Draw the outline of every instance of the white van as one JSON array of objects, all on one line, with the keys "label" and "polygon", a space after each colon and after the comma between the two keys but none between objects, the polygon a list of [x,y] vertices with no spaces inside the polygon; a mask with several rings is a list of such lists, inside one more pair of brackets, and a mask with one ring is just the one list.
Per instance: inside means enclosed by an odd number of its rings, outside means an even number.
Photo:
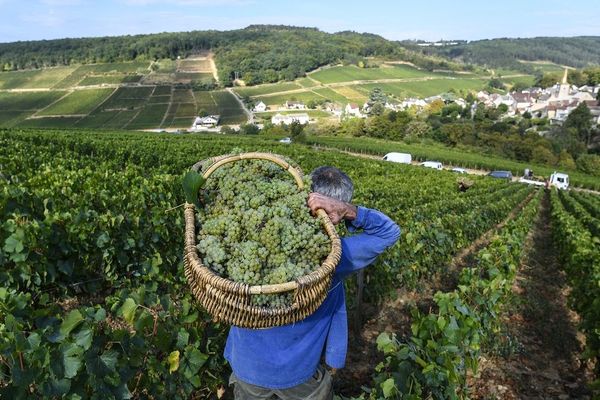
[{"label": "white van", "polygon": [[423,166],[429,168],[437,169],[438,170],[442,170],[443,167],[441,162],[433,161],[426,161],[421,163],[418,165]]},{"label": "white van", "polygon": [[550,179],[549,184],[558,188],[558,189],[567,190],[569,186],[569,177],[567,174],[561,173],[555,171],[550,177]]},{"label": "white van", "polygon": [[383,160],[388,161],[400,163],[409,164],[412,162],[412,158],[411,154],[406,153],[402,153],[393,152],[386,154],[383,158]]}]

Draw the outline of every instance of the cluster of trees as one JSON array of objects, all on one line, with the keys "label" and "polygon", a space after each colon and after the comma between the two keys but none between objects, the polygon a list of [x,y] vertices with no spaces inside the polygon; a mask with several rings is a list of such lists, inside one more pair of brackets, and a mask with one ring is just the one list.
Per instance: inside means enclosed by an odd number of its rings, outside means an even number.
[{"label": "cluster of trees", "polygon": [[423,55],[407,49],[397,42],[389,41],[377,35],[342,32],[331,34],[312,28],[266,25],[253,25],[244,29],[228,31],[201,31],[93,38],[46,40],[9,43],[0,43],[0,71],[47,67],[77,63],[107,63],[120,61],[141,60],[175,59],[179,56],[183,58],[198,52],[209,50],[214,52],[220,80],[225,85],[229,85],[237,77],[243,79],[248,85],[294,79],[322,65],[340,62],[365,64],[366,57],[377,56],[410,61],[424,68],[449,68],[449,61]]},{"label": "cluster of trees", "polygon": [[[530,61],[545,60],[562,65],[567,65],[580,68],[590,65],[597,65],[600,58],[600,37],[582,37],[565,38],[561,37],[544,37],[521,39],[512,39],[506,38],[474,41],[454,46],[418,48],[425,54],[444,56],[458,61],[497,68],[508,68],[533,73],[535,68],[531,65],[520,63],[519,60],[526,60]],[[412,48],[417,50],[417,45]]]}]

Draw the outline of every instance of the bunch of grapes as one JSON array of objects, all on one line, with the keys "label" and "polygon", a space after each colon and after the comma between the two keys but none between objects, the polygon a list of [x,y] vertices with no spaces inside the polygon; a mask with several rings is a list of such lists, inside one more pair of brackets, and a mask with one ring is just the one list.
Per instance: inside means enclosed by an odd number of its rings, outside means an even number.
[{"label": "bunch of grapes", "polygon": [[[320,221],[312,216],[306,204],[310,186],[309,178],[304,178],[305,189],[299,189],[291,175],[273,162],[260,160],[242,160],[219,167],[208,180],[204,190],[210,200],[198,213],[198,223],[200,227],[197,246],[204,264],[222,277],[252,285],[275,284],[287,282],[316,270],[327,256],[331,247],[330,239],[323,231]],[[261,306],[280,307],[292,304],[291,293],[281,295],[267,295],[253,296],[253,304]]]}]

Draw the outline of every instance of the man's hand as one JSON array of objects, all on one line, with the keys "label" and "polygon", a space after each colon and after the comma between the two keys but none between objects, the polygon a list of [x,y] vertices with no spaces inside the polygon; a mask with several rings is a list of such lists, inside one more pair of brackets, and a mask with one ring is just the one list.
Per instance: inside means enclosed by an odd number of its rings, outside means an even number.
[{"label": "man's hand", "polygon": [[328,215],[332,223],[336,225],[344,219],[353,220],[356,218],[357,210],[356,206],[335,199],[315,192],[309,194],[308,201],[308,206],[314,215],[317,209],[323,209]]}]

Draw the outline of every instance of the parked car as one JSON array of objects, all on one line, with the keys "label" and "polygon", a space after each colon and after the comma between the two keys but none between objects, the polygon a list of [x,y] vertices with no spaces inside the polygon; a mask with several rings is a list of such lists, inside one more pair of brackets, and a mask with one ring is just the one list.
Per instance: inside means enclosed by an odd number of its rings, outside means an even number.
[{"label": "parked car", "polygon": [[511,181],[513,177],[511,171],[492,171],[486,175],[500,179],[505,179]]},{"label": "parked car", "polygon": [[412,158],[411,154],[405,153],[392,152],[387,154],[383,157],[383,160],[388,161],[400,163],[409,164],[412,162]]},{"label": "parked car", "polygon": [[433,161],[426,161],[421,163],[418,165],[423,166],[429,168],[438,169],[436,170],[441,170],[443,167],[441,162]]},{"label": "parked car", "polygon": [[558,189],[567,190],[569,186],[569,175],[564,173],[557,172],[555,171],[550,177],[550,179],[549,184],[558,188]]},{"label": "parked car", "polygon": [[453,172],[454,172],[462,174],[466,174],[467,172],[467,170],[463,168],[457,167],[455,167],[450,170]]},{"label": "parked car", "polygon": [[278,141],[281,143],[287,144],[291,144],[292,142],[291,138],[287,137],[283,138]]}]

